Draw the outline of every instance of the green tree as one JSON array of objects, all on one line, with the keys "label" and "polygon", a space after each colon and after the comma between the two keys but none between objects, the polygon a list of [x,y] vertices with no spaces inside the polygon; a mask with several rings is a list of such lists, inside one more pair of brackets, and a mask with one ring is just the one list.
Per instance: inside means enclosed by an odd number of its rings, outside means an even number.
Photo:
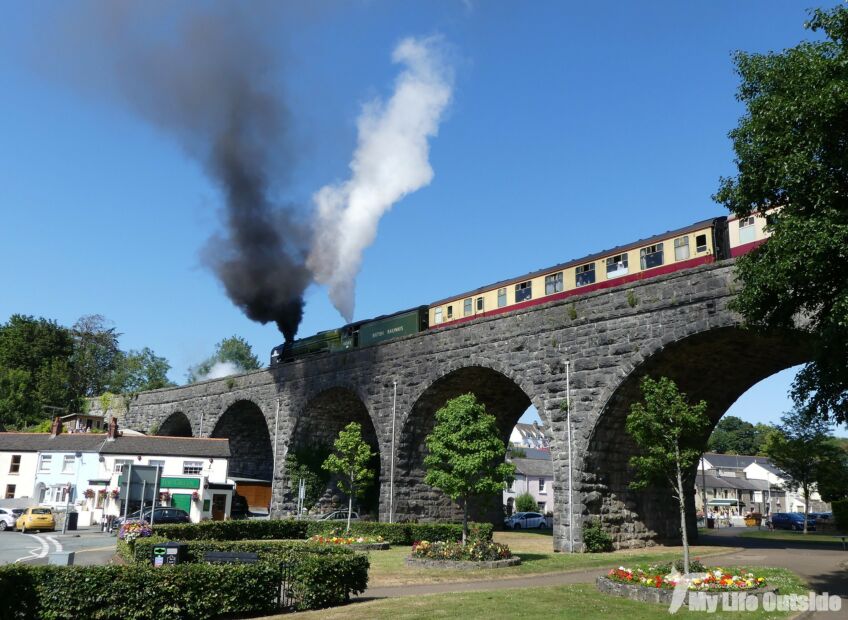
[{"label": "green tree", "polygon": [[369,484],[373,483],[374,473],[368,466],[373,454],[369,445],[363,440],[359,423],[351,421],[340,433],[334,444],[334,452],[328,456],[323,465],[324,469],[338,476],[338,486],[348,497],[349,501],[348,510],[347,531],[351,530],[350,526],[353,497],[362,495]]},{"label": "green tree", "polygon": [[205,379],[217,364],[231,364],[241,372],[261,369],[261,364],[258,358],[253,352],[251,347],[244,338],[234,336],[224,339],[216,345],[216,350],[213,355],[190,369],[187,375],[187,383],[193,383]]},{"label": "green tree", "polygon": [[515,497],[515,510],[518,512],[534,512],[538,510],[538,506],[536,501],[532,494],[525,492]]},{"label": "green tree", "polygon": [[790,490],[800,489],[804,499],[804,532],[806,535],[809,507],[809,499],[816,482],[823,478],[841,464],[844,455],[831,436],[828,422],[804,412],[797,411],[782,416],[781,423],[767,438],[765,448],[766,453],[775,465],[784,472]]},{"label": "green tree", "polygon": [[630,459],[636,475],[630,486],[635,489],[643,489],[653,484],[669,486],[678,501],[683,548],[684,573],[689,573],[689,548],[685,509],[686,493],[683,482],[684,475],[695,468],[703,451],[702,437],[711,422],[706,413],[707,403],[703,401],[693,405],[688,403],[685,394],[680,392],[674,382],[665,376],[656,380],[646,377],[640,382],[644,402],[633,403],[626,421],[626,431],[633,438],[642,453]]},{"label": "green tree", "polygon": [[737,276],[743,285],[734,305],[752,327],[792,327],[800,314],[806,320],[804,329],[816,337],[812,361],[799,372],[791,389],[796,406],[842,423],[848,420],[848,283],[843,265],[848,264],[848,159],[845,148],[848,135],[848,8],[843,4],[830,10],[814,10],[805,28],[824,35],[823,40],[802,43],[779,53],[753,54],[738,52],[734,59],[741,82],[736,98],[746,106],[746,112],[731,134],[739,174],[722,180],[715,198],[740,218],[755,212],[768,212],[769,242],[737,261]]},{"label": "green tree", "polygon": [[831,502],[848,499],[848,455],[837,442],[833,441],[832,445],[840,449],[832,452],[832,458],[825,461],[820,468],[817,483],[817,489],[824,502]]},{"label": "green tree", "polygon": [[474,394],[469,393],[450,400],[436,412],[436,425],[426,439],[428,453],[424,461],[426,471],[425,482],[432,487],[439,488],[455,501],[459,501],[463,510],[463,545],[467,541],[469,501],[476,497],[489,497],[503,491],[504,485],[513,481],[515,468],[514,464],[503,462],[506,451],[495,417],[487,413],[484,405],[478,401]]},{"label": "green tree", "polygon": [[131,350],[125,353],[122,352],[118,359],[111,384],[121,393],[132,393],[175,386],[168,378],[167,374],[170,369],[170,365],[166,359],[158,356],[150,349],[146,347],[139,351]]},{"label": "green tree", "polygon": [[330,450],[322,446],[289,452],[286,461],[288,475],[292,490],[297,489],[300,479],[305,480],[305,490],[304,507],[309,510],[317,503],[326,490],[330,475],[323,468],[323,464],[329,455]]},{"label": "green tree", "polygon": [[95,397],[107,391],[120,392],[120,386],[114,386],[115,373],[123,355],[119,347],[118,339],[120,335],[110,321],[101,315],[88,315],[80,318],[71,329],[74,343],[71,359],[72,383],[74,393],[82,397]]},{"label": "green tree", "polygon": [[757,455],[761,453],[766,434],[772,430],[767,425],[761,424],[754,425],[735,416],[725,416],[718,422],[711,435],[708,442],[708,449],[713,452],[724,454]]}]

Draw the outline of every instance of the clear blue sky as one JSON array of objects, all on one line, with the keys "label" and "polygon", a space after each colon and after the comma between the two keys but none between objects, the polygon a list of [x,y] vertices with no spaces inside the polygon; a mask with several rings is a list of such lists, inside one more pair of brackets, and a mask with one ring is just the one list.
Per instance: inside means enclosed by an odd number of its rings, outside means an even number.
[{"label": "clear blue sky", "polygon": [[[281,20],[276,51],[284,68],[278,80],[287,88],[297,155],[290,171],[295,182],[284,197],[306,204],[320,186],[345,178],[356,141],[356,120],[365,102],[389,95],[397,69],[389,60],[394,46],[406,36],[441,35],[450,46],[455,75],[454,99],[431,147],[432,184],[402,200],[381,222],[376,242],[366,251],[356,291],[357,320],[412,306],[723,213],[711,199],[720,176],[734,174],[733,156],[727,134],[741,114],[730,52],[779,50],[811,35],[802,29],[806,3],[765,1],[535,3],[465,0],[396,2],[374,1],[324,3]],[[83,94],[45,76],[31,57],[47,35],[42,26],[56,5],[22,2],[4,4],[0,32],[0,187],[2,274],[0,321],[15,312],[44,316],[69,325],[83,314],[101,313],[117,324],[123,349],[149,346],[172,363],[171,379],[182,383],[187,367],[209,355],[217,341],[234,333],[246,337],[263,361],[281,338],[274,326],[253,323],[229,302],[215,278],[199,264],[198,251],[219,225],[220,198],[214,186],[174,140],[107,98]],[[784,394],[793,373],[782,373],[731,412],[752,421],[771,420],[788,407]],[[301,336],[342,324],[323,288],[309,288]]]}]

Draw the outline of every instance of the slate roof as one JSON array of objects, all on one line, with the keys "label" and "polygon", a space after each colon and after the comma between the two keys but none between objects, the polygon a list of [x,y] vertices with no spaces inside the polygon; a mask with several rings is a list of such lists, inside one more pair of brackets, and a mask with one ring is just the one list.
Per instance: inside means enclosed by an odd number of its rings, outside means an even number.
[{"label": "slate roof", "polygon": [[97,452],[103,454],[120,454],[176,456],[189,456],[219,458],[227,458],[231,455],[228,439],[186,438],[182,437],[131,435],[121,436],[113,441],[107,441],[106,434],[78,433],[62,433],[54,437],[47,433],[8,433],[0,432],[0,452],[33,452],[64,451]]},{"label": "slate roof", "polygon": [[749,479],[742,477],[727,477],[717,476],[708,472],[702,474],[698,472],[695,482],[696,486],[700,488],[704,480],[706,484],[706,489],[715,488],[736,489],[748,491],[761,491],[769,488],[768,481],[764,480]]},{"label": "slate roof", "polygon": [[533,477],[553,477],[553,468],[551,460],[514,458],[511,462],[516,466],[516,472],[523,475]]},{"label": "slate roof", "polygon": [[726,469],[743,469],[752,463],[765,464],[770,464],[769,458],[761,456],[741,455],[710,453],[705,453],[703,458],[714,467]]}]

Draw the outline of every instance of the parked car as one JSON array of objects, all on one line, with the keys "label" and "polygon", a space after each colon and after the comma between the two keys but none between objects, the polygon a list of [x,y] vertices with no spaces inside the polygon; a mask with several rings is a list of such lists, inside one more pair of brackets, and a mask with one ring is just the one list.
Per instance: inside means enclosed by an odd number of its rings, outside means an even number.
[{"label": "parked car", "polygon": [[15,527],[22,532],[29,530],[35,530],[39,531],[55,529],[55,518],[52,509],[40,507],[32,507],[26,509],[16,521]]},{"label": "parked car", "polygon": [[17,517],[11,509],[0,508],[0,531],[5,531],[6,529],[10,529],[14,530]]},{"label": "parked car", "polygon": [[167,507],[156,507],[154,512],[149,507],[141,511],[137,511],[128,515],[125,519],[119,516],[114,522],[114,527],[119,527],[125,522],[129,523],[135,521],[143,520],[150,524],[152,511],[153,524],[192,523],[188,513],[182,509]]},{"label": "parked car", "polygon": [[832,520],[832,512],[810,512],[809,517],[813,518],[817,521],[828,521]]},{"label": "parked car", "polygon": [[547,527],[547,522],[545,516],[537,512],[517,512],[504,520],[504,525],[510,529],[528,529],[537,528],[542,529]]},{"label": "parked car", "polygon": [[[348,518],[348,510],[337,510],[319,517],[318,520],[326,521],[335,520],[342,520],[346,521]],[[351,512],[351,521],[359,521],[360,518],[357,512]]]},{"label": "parked car", "polygon": [[[804,513],[792,512],[790,513],[773,513],[770,517],[769,522],[774,529],[782,529],[798,531],[803,531],[804,527]],[[816,519],[808,515],[807,527],[808,531],[816,531]]]},{"label": "parked car", "polygon": [[245,497],[237,493],[233,495],[231,506],[230,518],[234,520],[267,520],[271,518],[267,510],[252,510],[249,506]]}]

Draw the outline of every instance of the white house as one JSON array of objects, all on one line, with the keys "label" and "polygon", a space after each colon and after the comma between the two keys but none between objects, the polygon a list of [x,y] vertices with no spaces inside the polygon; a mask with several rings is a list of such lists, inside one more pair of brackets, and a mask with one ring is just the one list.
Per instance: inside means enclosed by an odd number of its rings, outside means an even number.
[{"label": "white house", "polygon": [[[35,474],[38,461],[38,450],[33,446],[20,445],[20,449],[5,451],[0,451],[0,490],[3,494],[0,499],[19,499],[32,497],[35,478]],[[0,433],[0,435],[24,435],[21,433]]]},{"label": "white house", "polygon": [[[807,501],[801,489],[790,489],[787,484],[785,474],[768,462],[766,463],[751,463],[744,470],[745,474],[749,479],[762,481],[766,483],[770,490],[770,511],[777,512],[804,512]],[[809,496],[809,511],[829,511],[829,505],[824,502],[814,487]]]},{"label": "white house", "polygon": [[544,427],[534,422],[533,424],[519,423],[514,426],[510,436],[510,443],[516,446],[541,450],[550,448],[549,440],[544,433]]},{"label": "white house", "polygon": [[549,451],[526,449],[523,457],[516,457],[509,459],[516,467],[515,479],[510,487],[503,492],[503,501],[506,513],[510,514],[515,511],[515,498],[524,493],[530,493],[536,502],[538,510],[543,514],[553,511],[553,467]]}]

